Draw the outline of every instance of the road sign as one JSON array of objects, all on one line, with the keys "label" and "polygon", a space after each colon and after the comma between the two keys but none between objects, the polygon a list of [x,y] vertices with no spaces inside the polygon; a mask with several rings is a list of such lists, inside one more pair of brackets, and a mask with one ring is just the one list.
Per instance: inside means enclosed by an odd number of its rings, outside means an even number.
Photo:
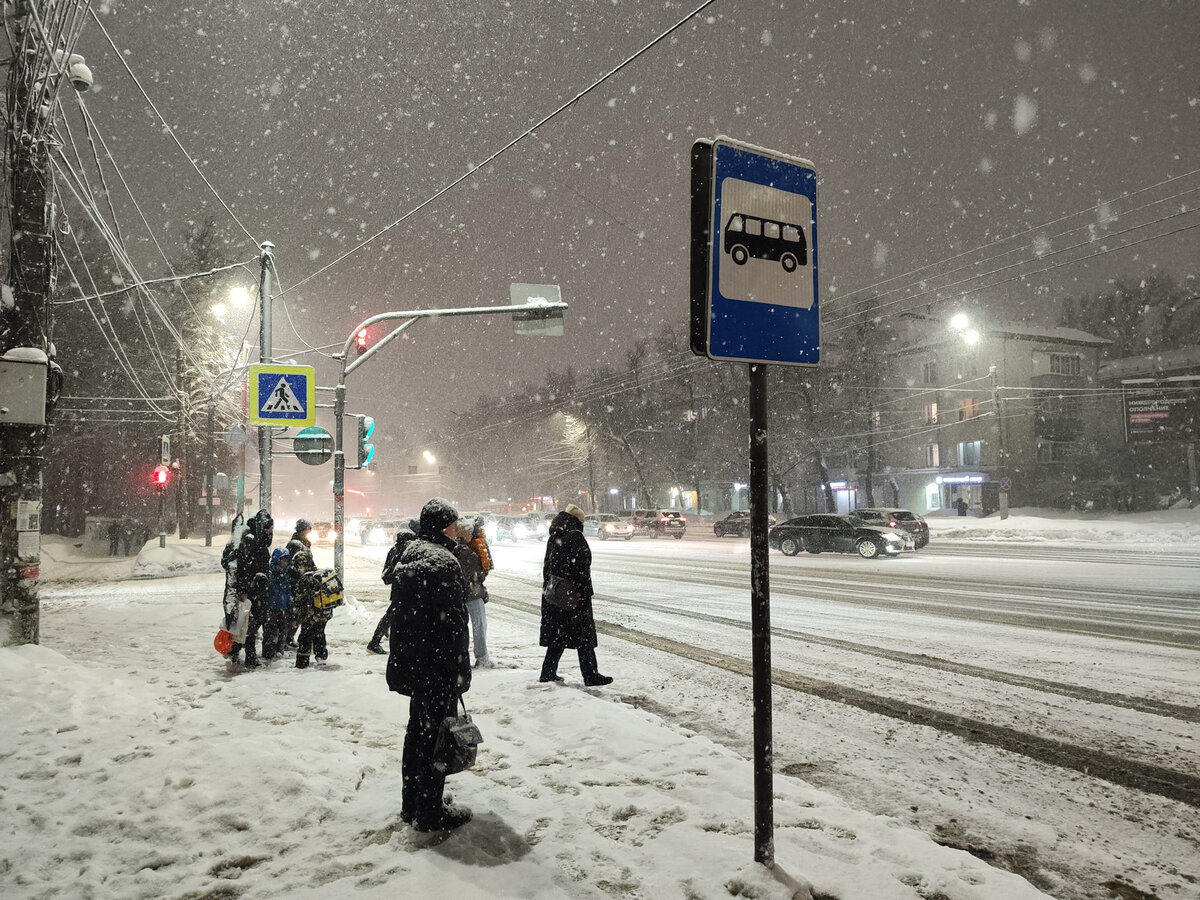
[{"label": "road sign", "polygon": [[249,367],[249,394],[250,424],[257,426],[312,426],[315,421],[315,375],[313,367],[266,364],[257,364]]},{"label": "road sign", "polygon": [[513,312],[514,333],[520,335],[562,336],[564,332],[563,323],[563,311],[559,309],[543,309],[546,303],[561,303],[561,290],[558,284],[543,284],[510,283],[510,305],[528,305],[530,309]]},{"label": "road sign", "polygon": [[171,446],[170,437],[164,434],[161,438],[161,463],[164,465],[169,465],[171,461]]},{"label": "road sign", "polygon": [[332,458],[334,442],[333,437],[326,429],[318,426],[306,427],[298,432],[293,441],[293,450],[300,461],[309,465],[321,465]]},{"label": "road sign", "polygon": [[1006,493],[1010,491],[1012,487],[1012,480],[1008,477],[1002,477],[998,486],[1000,491]]},{"label": "road sign", "polygon": [[818,287],[816,173],[810,162],[720,137],[714,141],[697,141],[692,150],[691,346],[694,353],[714,359],[796,365],[818,365],[820,357],[819,293]]},{"label": "road sign", "polygon": [[249,439],[246,429],[239,423],[235,423],[229,427],[223,436],[223,440],[232,450],[237,451],[247,443]]}]

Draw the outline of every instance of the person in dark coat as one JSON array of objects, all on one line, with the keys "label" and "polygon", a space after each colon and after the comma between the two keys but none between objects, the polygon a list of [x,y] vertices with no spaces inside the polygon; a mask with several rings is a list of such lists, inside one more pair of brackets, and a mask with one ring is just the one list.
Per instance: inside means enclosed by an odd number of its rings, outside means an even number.
[{"label": "person in dark coat", "polygon": [[313,527],[312,522],[305,518],[301,518],[296,521],[294,531],[288,542],[297,541],[303,544],[305,550],[311,550],[311,541],[308,535]]},{"label": "person in dark coat", "polygon": [[483,534],[481,519],[460,520],[458,524],[457,543],[454,552],[462,567],[468,588],[467,608],[471,625],[472,642],[476,668],[490,668],[494,665],[487,650],[486,633],[487,628],[485,605],[489,597],[485,582],[490,566],[490,553]]},{"label": "person in dark coat", "polygon": [[[395,577],[394,571],[408,543],[416,539],[420,521],[416,519],[411,519],[407,527],[399,528],[394,537],[394,544],[389,550],[384,563],[381,576],[384,583],[390,586],[394,585]],[[367,648],[368,652],[381,655],[386,652],[381,645],[382,638],[389,633],[395,603],[393,599],[379,621]]]},{"label": "person in dark coat", "polygon": [[331,607],[319,608],[315,604],[320,587],[321,576],[329,571],[317,572],[310,550],[300,550],[294,555],[292,566],[299,574],[296,583],[293,606],[301,627],[295,661],[295,668],[303,669],[309,667],[310,657],[314,657],[317,667],[325,667],[329,655],[325,630],[334,613]]},{"label": "person in dark coat", "polygon": [[434,750],[441,720],[456,713],[458,698],[470,688],[471,673],[466,602],[467,588],[460,564],[453,553],[458,515],[452,504],[442,498],[432,498],[422,508],[417,538],[406,545],[394,574],[390,654],[386,670],[388,688],[410,697],[409,717],[405,735],[402,762],[403,785],[401,818],[420,831],[450,830],[466,823],[471,819],[471,810],[449,806],[443,799],[445,775],[434,766]]},{"label": "person in dark coat", "polygon": [[567,610],[542,601],[541,610],[540,645],[547,647],[539,682],[560,682],[564,680],[557,673],[558,664],[566,648],[577,649],[581,673],[587,686],[602,686],[612,683],[613,679],[599,673],[595,648],[598,642],[592,607],[593,588],[590,572],[591,552],[582,530],[584,512],[573,504],[568,506],[553,519],[550,526],[543,568],[543,588],[553,575],[573,581],[581,590],[584,597],[575,609]]},{"label": "person in dark coat", "polygon": [[109,556],[115,556],[119,555],[119,550],[121,534],[121,525],[119,520],[113,519],[108,526],[107,533],[109,540]]},{"label": "person in dark coat", "polygon": [[[237,553],[237,587],[239,599],[246,598],[250,600],[251,610],[245,643],[245,666],[252,669],[258,666],[256,643],[258,630],[266,621],[269,609],[268,589],[269,585],[269,568],[274,520],[266,510],[260,509],[248,524]],[[229,657],[236,662],[236,645]]]}]

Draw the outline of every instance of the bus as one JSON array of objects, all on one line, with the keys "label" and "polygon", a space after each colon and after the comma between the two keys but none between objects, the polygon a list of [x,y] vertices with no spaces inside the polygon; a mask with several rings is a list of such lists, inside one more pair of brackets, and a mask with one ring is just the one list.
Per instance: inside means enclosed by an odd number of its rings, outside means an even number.
[{"label": "bus", "polygon": [[796,271],[798,267],[807,265],[808,257],[807,244],[803,228],[799,225],[777,221],[735,212],[729,216],[724,229],[724,251],[730,255],[734,263],[740,266],[745,264],[750,257],[780,262],[784,270],[789,273]]}]

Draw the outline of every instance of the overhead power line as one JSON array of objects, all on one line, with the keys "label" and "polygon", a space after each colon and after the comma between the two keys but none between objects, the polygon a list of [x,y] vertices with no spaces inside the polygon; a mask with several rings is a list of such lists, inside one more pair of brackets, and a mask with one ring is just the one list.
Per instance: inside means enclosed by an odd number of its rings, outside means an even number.
[{"label": "overhead power line", "polygon": [[280,296],[329,270],[368,245],[412,216],[497,159],[503,154],[552,120],[669,36],[717,0],[706,0],[696,8],[639,50],[499,149],[408,211],[395,221],[325,265],[279,293]]}]

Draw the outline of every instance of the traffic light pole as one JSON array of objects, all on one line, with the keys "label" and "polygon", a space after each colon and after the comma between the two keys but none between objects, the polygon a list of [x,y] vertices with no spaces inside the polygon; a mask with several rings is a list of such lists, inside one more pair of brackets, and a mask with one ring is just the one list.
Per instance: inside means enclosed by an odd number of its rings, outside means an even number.
[{"label": "traffic light pole", "polygon": [[[265,240],[260,246],[260,258],[261,266],[259,288],[260,318],[260,363],[269,364],[273,362],[272,329],[272,307],[270,295],[274,243]],[[270,426],[260,426],[258,432],[258,442],[260,477],[259,492],[259,508],[270,513],[272,496],[272,430]]]},{"label": "traffic light pole", "polygon": [[[342,360],[342,367],[335,392],[334,413],[335,417],[333,462],[334,466],[333,494],[334,500],[334,527],[336,534],[334,545],[334,569],[340,579],[344,579],[345,463],[343,418],[345,414],[346,396],[346,378],[388,344],[421,319],[473,315],[488,315],[524,313],[528,315],[566,310],[568,305],[562,302],[547,302],[543,301],[497,307],[475,307],[451,309],[388,312],[369,317],[350,331],[341,352],[332,358]],[[361,353],[355,360],[349,361],[351,347],[360,332],[379,322],[404,320],[374,346]]]}]

